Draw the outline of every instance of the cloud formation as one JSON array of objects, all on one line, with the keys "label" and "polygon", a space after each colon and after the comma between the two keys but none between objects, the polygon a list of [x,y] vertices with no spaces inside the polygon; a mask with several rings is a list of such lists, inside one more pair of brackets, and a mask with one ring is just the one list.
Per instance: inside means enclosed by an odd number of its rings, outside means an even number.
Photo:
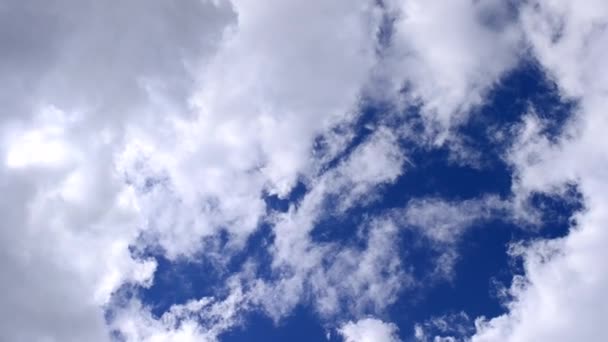
[{"label": "cloud formation", "polygon": [[414,1],[386,1],[387,5],[395,16],[394,33],[387,54],[387,62],[388,72],[395,76],[396,86],[407,90],[406,105],[419,104],[423,116],[427,122],[427,129],[433,138],[440,143],[447,138],[452,127],[462,123],[474,107],[483,103],[484,96],[500,79],[503,74],[516,66],[520,54],[521,38],[521,31],[514,19],[515,13],[506,1],[452,1],[448,3],[441,1]]},{"label": "cloud formation", "polygon": [[608,313],[608,300],[605,294],[608,283],[604,266],[605,253],[607,216],[604,209],[607,203],[605,173],[608,156],[603,132],[606,128],[605,105],[608,82],[603,65],[608,55],[605,25],[608,15],[608,5],[598,0],[578,7],[567,1],[533,2],[523,8],[521,21],[530,45],[539,61],[554,78],[564,98],[575,98],[579,106],[556,142],[541,133],[542,120],[535,115],[528,116],[509,157],[516,169],[516,192],[526,194],[535,191],[553,193],[561,191],[568,184],[576,183],[584,196],[585,210],[574,216],[569,235],[563,238],[513,247],[513,253],[524,260],[525,275],[514,279],[510,292],[513,299],[507,303],[508,313],[492,319],[482,319],[477,322],[477,331],[471,341],[517,341],[540,340],[564,341],[583,340],[603,340],[607,337],[601,321]]},{"label": "cloud formation", "polygon": [[[575,6],[566,0],[530,1],[516,6],[505,1],[279,1],[135,0],[104,4],[94,1],[51,0],[40,6],[17,1],[0,4],[0,108],[0,177],[2,226],[0,230],[1,283],[0,339],[14,341],[214,341],[242,322],[247,311],[260,310],[277,322],[290,314],[298,304],[307,303],[327,325],[343,322],[337,330],[345,341],[399,341],[397,325],[376,319],[416,282],[399,243],[403,231],[414,231],[444,252],[429,272],[449,279],[461,236],[472,226],[496,218],[515,221],[531,218],[526,202],[534,193],[561,194],[574,183],[584,196],[585,210],[575,215],[567,237],[514,244],[510,253],[523,261],[525,273],[514,278],[504,316],[477,319],[472,341],[601,340],[601,318],[608,316],[607,278],[600,260],[604,260],[607,161],[604,112],[608,78],[603,62],[608,59],[607,5],[598,0]],[[577,100],[576,110],[556,139],[545,134],[541,107],[527,113],[514,131],[517,137],[503,157],[514,172],[511,193],[506,200],[492,194],[459,201],[425,195],[393,210],[369,210],[361,219],[348,221],[359,210],[381,203],[384,190],[408,175],[409,152],[434,148],[459,149],[459,129],[503,77],[520,63],[522,56],[536,61],[557,85],[564,100]],[[269,228],[262,247],[266,261],[249,258],[229,274],[216,294],[175,304],[158,316],[137,294],[154,283],[158,254],[172,262],[203,259],[213,252],[230,261],[262,227]],[[347,223],[349,239],[322,239],[314,234],[332,219]],[[370,124],[364,112],[376,104],[380,109]],[[268,197],[287,203],[285,211],[271,207]],[[221,251],[205,249],[207,245],[221,246]]]},{"label": "cloud formation", "polygon": [[345,324],[339,329],[339,333],[343,336],[345,342],[397,342],[401,341],[397,334],[397,327],[391,323],[386,323],[380,320],[371,318],[365,318],[367,319],[362,319],[356,322],[349,322]]}]

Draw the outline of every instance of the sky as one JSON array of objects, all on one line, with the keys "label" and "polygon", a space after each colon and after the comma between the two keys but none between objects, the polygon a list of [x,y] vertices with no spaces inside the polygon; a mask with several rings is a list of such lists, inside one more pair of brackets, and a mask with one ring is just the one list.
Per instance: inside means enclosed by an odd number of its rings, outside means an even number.
[{"label": "sky", "polygon": [[605,319],[608,315],[608,149],[608,67],[608,2],[601,0],[304,0],[125,0],[121,1],[69,0],[24,1],[0,0],[0,321],[0,342],[232,342],[255,341],[449,342],[608,341]]}]

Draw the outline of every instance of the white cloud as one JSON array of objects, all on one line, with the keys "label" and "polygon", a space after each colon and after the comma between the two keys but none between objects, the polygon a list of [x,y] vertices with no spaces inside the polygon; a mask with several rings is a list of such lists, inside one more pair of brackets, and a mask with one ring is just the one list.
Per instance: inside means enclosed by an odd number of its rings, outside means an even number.
[{"label": "white cloud", "polygon": [[420,324],[416,324],[414,328],[414,336],[416,341],[425,342],[431,341],[436,342],[453,342],[462,341],[464,337],[470,335],[471,331],[474,330],[472,323],[466,313],[460,312],[461,313],[450,314],[433,317]]},{"label": "white cloud", "polygon": [[184,304],[175,304],[159,318],[153,316],[149,307],[144,306],[138,299],[131,299],[126,303],[114,308],[111,326],[114,331],[119,333],[121,337],[127,341],[148,342],[189,342],[200,341],[207,342],[218,341],[219,335],[240,322],[240,315],[245,311],[247,304],[247,299],[237,279],[231,279],[228,285],[230,292],[228,296],[222,299],[207,297],[196,300],[191,300]]},{"label": "white cloud", "polygon": [[[3,168],[0,171],[3,192],[13,194],[0,207],[6,219],[0,240],[6,272],[12,275],[3,281],[1,337],[12,341],[49,340],[103,341],[109,338],[102,315],[111,293],[123,284],[149,285],[155,264],[152,262],[133,259],[129,252],[129,244],[159,244],[170,259],[199,253],[199,238],[211,236],[222,228],[229,230],[237,246],[255,229],[265,212],[262,192],[287,194],[298,176],[315,175],[318,167],[310,155],[317,134],[331,137],[330,143],[345,141],[331,134],[331,128],[355,118],[362,87],[376,62],[376,33],[379,22],[377,6],[372,1],[301,2],[270,1],[261,7],[244,1],[122,1],[119,5],[57,0],[34,6],[22,2],[4,4],[0,6],[0,40],[4,57],[0,69],[5,91],[0,95],[4,115],[0,126]],[[184,325],[176,336],[172,330],[161,325],[161,335],[169,339],[195,337],[197,333],[215,335],[216,324],[206,327]],[[137,328],[129,339],[156,338],[155,332],[138,336],[138,327],[161,324],[146,314],[146,309],[132,311],[134,320],[153,320],[143,325],[131,324]],[[369,169],[369,187],[401,171],[389,162],[386,171]],[[329,145],[330,154],[341,149]]]},{"label": "white cloud", "polygon": [[[226,30],[219,50],[197,68],[197,88],[190,100],[193,117],[179,118],[162,127],[163,132],[135,127],[128,134],[138,146],[123,156],[124,168],[141,185],[151,176],[165,177],[167,186],[159,186],[142,196],[142,206],[150,215],[151,234],[171,258],[195,253],[200,246],[199,238],[213,235],[222,227],[228,231],[238,246],[256,228],[266,211],[261,196],[262,192],[286,196],[299,177],[315,174],[317,165],[311,157],[315,137],[328,133],[335,126],[356,118],[362,88],[376,62],[375,50],[378,21],[376,6],[365,1],[305,2],[272,1],[263,6],[237,1],[232,6],[238,14],[237,23]],[[146,174],[151,169],[158,174]],[[297,12],[297,20],[290,15]],[[313,30],[309,22],[316,22]]]},{"label": "white cloud", "polygon": [[[0,186],[4,195],[0,207],[3,217],[0,239],[3,272],[0,317],[0,339],[11,341],[108,341],[109,337],[102,310],[113,291],[123,284],[136,283],[147,287],[156,266],[154,261],[132,259],[128,247],[138,235],[142,222],[136,196],[115,168],[114,156],[122,149],[124,127],[135,120],[143,124],[165,110],[152,103],[142,84],[152,80],[162,80],[168,91],[175,91],[177,103],[185,97],[181,87],[187,84],[186,59],[199,59],[199,39],[219,34],[231,11],[195,1],[184,1],[172,9],[159,1],[132,1],[104,7],[93,1],[48,1],[44,5],[19,2],[7,2],[0,5],[0,41],[2,45],[0,68],[3,84],[0,100],[3,110],[0,126]],[[200,20],[204,13],[213,14],[206,20]],[[178,12],[177,18],[170,14],[173,9]]]},{"label": "white cloud", "polygon": [[472,108],[482,103],[484,96],[503,74],[511,69],[517,64],[521,45],[521,33],[513,14],[505,1],[478,1],[460,0],[447,2],[441,1],[411,0],[409,1],[387,1],[388,6],[396,17],[393,39],[387,53],[387,66],[398,88],[405,86],[410,93],[406,104],[411,105],[413,101],[420,104],[429,129],[438,142],[442,142],[452,126],[463,122]]},{"label": "white cloud", "polygon": [[608,57],[608,36],[605,26],[608,19],[608,5],[602,1],[592,1],[577,5],[567,1],[554,0],[542,2],[533,2],[525,6],[521,20],[533,52],[557,83],[564,97],[578,99],[579,105],[560,137],[554,142],[539,134],[538,126],[540,122],[532,116],[528,117],[520,138],[508,156],[516,168],[516,192],[524,196],[532,191],[551,192],[559,191],[567,183],[576,183],[583,196],[586,208],[583,212],[577,214],[568,235],[560,239],[537,242],[527,246],[519,246],[513,250],[524,260],[525,276],[515,278],[510,291],[513,299],[507,303],[508,313],[494,318],[478,320],[478,331],[471,341],[525,341],[540,340],[563,341],[600,341],[608,338],[602,322],[608,314],[608,298],[605,293],[608,286],[608,271],[605,266],[606,253],[608,216],[605,209],[608,204],[606,176],[605,172],[608,168],[608,147],[604,136],[608,126],[605,117],[605,103],[608,80],[604,65]]},{"label": "white cloud", "polygon": [[407,206],[402,218],[405,224],[419,228],[422,234],[434,241],[444,244],[452,244],[456,243],[463,233],[475,223],[505,215],[510,208],[510,203],[495,196],[486,196],[486,197],[460,201],[447,201],[436,198],[419,199],[411,201]]},{"label": "white cloud", "polygon": [[398,237],[398,228],[390,222],[381,222],[373,222],[364,250],[332,246],[333,251],[326,252],[324,256],[326,267],[318,266],[311,270],[310,281],[314,294],[314,299],[318,311],[324,315],[338,315],[352,314],[356,316],[364,312],[380,312],[395,301],[400,290],[410,286],[412,281],[402,267],[397,246],[395,241]]},{"label": "white cloud", "polygon": [[[334,242],[321,243],[313,241],[311,234],[317,223],[328,215],[343,215],[354,206],[374,198],[375,193],[382,185],[391,183],[401,174],[405,159],[395,141],[395,137],[389,130],[379,129],[337,166],[316,179],[309,191],[299,204],[292,206],[288,212],[277,216],[274,223],[274,242],[270,249],[273,257],[273,270],[282,276],[275,282],[261,283],[257,289],[257,300],[273,318],[278,319],[287,313],[310,292],[317,311],[324,316],[349,313],[355,316],[366,310],[381,311],[395,300],[399,290],[408,285],[410,280],[401,267],[396,244],[399,229],[391,222],[382,220],[366,223],[361,227],[351,227],[352,235],[356,235],[358,229],[369,228],[360,238],[364,243],[364,247],[344,246]],[[367,170],[360,165],[382,165],[387,166],[370,168],[365,172],[358,173],[357,170]]]},{"label": "white cloud", "polygon": [[[359,245],[314,242],[310,233],[326,215],[346,215],[350,209],[373,201],[378,190],[399,178],[407,161],[395,132],[378,126],[367,139],[333,169],[323,169],[327,161],[340,154],[353,137],[352,127],[363,92],[382,93],[367,87],[371,79],[387,77],[396,89],[408,83],[410,98],[420,103],[430,128],[441,140],[453,125],[461,123],[503,73],[515,65],[521,36],[506,7],[497,1],[441,3],[437,1],[386,2],[387,10],[398,14],[390,47],[378,54],[382,10],[376,1],[268,1],[264,4],[242,1],[125,1],[111,6],[94,1],[51,0],[39,7],[20,1],[0,4],[1,79],[0,188],[4,194],[0,206],[4,222],[0,234],[3,291],[0,296],[0,340],[103,341],[110,339],[103,313],[112,293],[122,285],[149,286],[156,266],[154,261],[134,259],[128,246],[159,247],[170,260],[200,254],[201,240],[226,229],[230,236],[229,247],[238,249],[264,218],[273,225],[274,242],[270,248],[276,280],[265,282],[243,272],[223,297],[202,299],[175,306],[159,319],[135,297],[117,310],[112,326],[131,341],[211,341],[238,322],[242,311],[260,304],[273,318],[281,318],[310,293],[316,309],[326,317],[345,312],[358,318],[365,311],[379,312],[396,300],[397,293],[411,281],[400,260],[396,245],[399,230],[393,220],[379,218],[351,228]],[[549,312],[534,312],[548,298],[568,309],[571,314],[594,322],[607,308],[597,304],[593,313],[581,312],[586,302],[597,299],[605,277],[586,272],[594,257],[601,254],[604,196],[605,145],[602,139],[606,124],[601,116],[607,76],[598,66],[605,58],[605,36],[600,24],[587,25],[606,13],[601,1],[571,9],[563,2],[555,0],[524,13],[522,24],[537,56],[559,82],[565,94],[585,99],[567,138],[555,145],[531,132],[509,156],[518,172],[518,194],[533,190],[549,191],[565,181],[579,181],[590,211],[578,216],[579,229],[554,245],[561,253],[549,262],[537,256],[546,249],[540,243],[524,251],[529,286],[516,288],[510,314],[480,325],[480,336],[547,336],[556,323]],[[451,203],[413,202],[405,219],[436,241],[453,244],[466,226],[502,208],[479,202]],[[371,319],[347,323],[339,331],[349,341],[397,341],[396,326]],[[308,194],[287,212],[267,218],[262,192],[285,197],[300,178],[309,186]],[[557,42],[550,42],[555,23],[542,21],[555,10],[566,17]],[[530,314],[545,318],[549,323],[530,329],[522,323]],[[565,288],[583,294],[579,303],[562,295]],[[571,270],[580,282],[564,284],[564,270]],[[323,151],[313,151],[316,137],[324,137]],[[395,99],[398,91],[391,88],[389,97]]]},{"label": "white cloud", "polygon": [[477,225],[491,219],[500,219],[511,218],[512,204],[510,200],[503,200],[493,194],[484,197],[458,201],[449,201],[438,198],[428,198],[416,199],[409,202],[405,209],[395,211],[392,215],[394,220],[400,225],[409,229],[415,229],[423,236],[431,241],[430,248],[434,249],[437,254],[434,267],[430,274],[431,278],[446,279],[452,279],[454,274],[453,270],[458,258],[458,244],[465,232]]},{"label": "white cloud", "polygon": [[[0,210],[4,218],[0,238],[2,246],[3,291],[0,295],[3,304],[0,314],[4,318],[0,324],[2,339],[15,341],[47,340],[52,341],[107,340],[101,306],[107,302],[111,293],[123,283],[148,283],[155,269],[154,261],[138,261],[131,259],[127,246],[136,237],[139,221],[137,208],[133,194],[114,173],[109,146],[93,139],[79,139],[76,145],[68,124],[65,131],[57,130],[49,132],[58,143],[70,147],[70,153],[61,158],[37,158],[36,154],[29,155],[27,162],[14,164],[8,157],[0,170],[0,186],[6,195],[0,203]],[[36,122],[36,129],[47,134],[47,128],[57,123],[43,116]],[[9,144],[3,154],[9,157],[24,152],[22,146]]]},{"label": "white cloud", "polygon": [[367,318],[354,322],[349,322],[341,326],[338,331],[343,338],[345,342],[397,342],[401,341],[397,333],[397,326],[391,323],[386,323],[380,320],[372,318]]}]

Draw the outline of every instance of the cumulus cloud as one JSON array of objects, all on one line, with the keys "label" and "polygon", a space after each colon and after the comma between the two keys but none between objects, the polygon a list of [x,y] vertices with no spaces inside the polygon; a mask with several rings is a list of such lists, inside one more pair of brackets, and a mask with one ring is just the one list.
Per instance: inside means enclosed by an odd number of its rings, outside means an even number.
[{"label": "cumulus cloud", "polygon": [[[13,2],[0,6],[2,20],[0,37],[4,53],[0,67],[4,86],[2,94],[2,188],[15,197],[1,204],[7,219],[1,238],[8,277],[5,281],[3,317],[12,312],[10,320],[3,320],[2,337],[14,341],[47,339],[103,341],[109,339],[102,311],[112,293],[124,284],[150,285],[155,267],[154,261],[134,258],[131,247],[157,247],[170,258],[189,257],[199,252],[200,239],[227,229],[236,248],[256,229],[265,211],[262,192],[286,195],[299,177],[318,172],[310,157],[315,137],[324,134],[330,138],[333,127],[356,118],[360,91],[376,61],[376,36],[380,19],[374,2],[273,2],[261,7],[238,1],[127,1],[113,7],[90,1],[79,2],[56,0],[42,6]],[[355,185],[383,177],[382,170],[370,169]],[[401,167],[386,164],[390,174]],[[78,319],[80,330],[68,328]],[[42,298],[27,297],[38,292]],[[142,336],[127,335],[135,341]],[[329,146],[336,154],[340,147]],[[325,141],[343,141],[336,137]],[[308,23],[316,22],[314,31]]]},{"label": "cumulus cloud", "polygon": [[504,73],[512,69],[518,62],[521,40],[521,33],[516,21],[513,9],[504,1],[474,1],[462,0],[446,2],[440,1],[387,1],[387,7],[395,18],[393,36],[387,52],[387,66],[399,90],[404,89],[408,95],[406,105],[419,104],[429,132],[432,138],[441,144],[448,136],[448,131],[466,119],[471,109],[483,102],[483,98]]},{"label": "cumulus cloud", "polygon": [[[100,308],[109,298],[112,292],[123,283],[149,284],[156,262],[147,260],[137,261],[130,257],[128,247],[130,241],[136,237],[139,218],[133,193],[114,172],[107,145],[94,139],[77,139],[67,128],[70,124],[62,122],[64,114],[50,107],[50,118],[44,113],[37,119],[35,128],[25,128],[13,131],[19,136],[15,143],[5,145],[5,163],[0,172],[0,185],[5,192],[13,195],[3,197],[0,207],[5,218],[0,235],[2,244],[3,292],[2,335],[4,339],[18,341],[51,339],[68,341],[105,339],[103,316]],[[33,145],[40,144],[47,148],[23,151]],[[74,321],[81,323],[76,330],[73,326]],[[46,153],[41,158],[36,153]]]},{"label": "cumulus cloud", "polygon": [[[277,214],[273,221],[274,241],[269,248],[273,259],[270,280],[256,277],[256,260],[246,266],[232,277],[226,290],[228,296],[216,298],[203,298],[184,305],[176,305],[161,317],[155,318],[150,313],[150,309],[144,306],[135,298],[113,306],[112,327],[130,341],[149,341],[179,339],[217,340],[219,335],[226,330],[241,323],[241,317],[249,310],[259,308],[277,321],[288,315],[297,304],[310,299],[316,310],[324,317],[349,316],[359,316],[366,312],[380,312],[397,299],[397,293],[411,281],[401,266],[396,244],[399,228],[391,221],[377,220],[366,223],[366,227],[353,227],[353,229],[367,228],[367,233],[361,233],[360,241],[364,246],[314,242],[310,234],[316,223],[327,215],[341,215],[371,195],[384,184],[394,181],[401,173],[405,158],[395,142],[395,137],[389,130],[379,129],[337,166],[317,178],[311,189],[298,205],[293,205],[288,212]],[[372,167],[369,171],[360,173],[354,172],[362,165],[380,165],[386,167]],[[334,211],[328,211],[327,201],[331,197]]]},{"label": "cumulus cloud", "polygon": [[0,97],[3,113],[0,122],[1,155],[0,184],[6,194],[0,207],[5,219],[0,232],[3,276],[1,339],[13,341],[104,341],[110,339],[102,310],[114,290],[124,284],[149,285],[156,266],[154,260],[134,260],[127,248],[138,235],[142,220],[136,195],[117,170],[114,158],[124,144],[124,128],[135,120],[145,125],[149,120],[163,114],[164,109],[154,105],[149,85],[160,81],[164,87],[155,92],[177,103],[185,101],[184,89],[190,81],[187,64],[202,57],[210,38],[221,34],[221,28],[233,15],[228,7],[188,0],[170,5],[160,1],[133,1],[106,7],[93,1],[75,2],[58,0],[39,4],[7,1],[0,6],[0,41],[3,47],[0,67],[4,87]]},{"label": "cumulus cloud", "polygon": [[387,323],[377,319],[371,318],[367,318],[354,322],[349,322],[341,326],[338,331],[343,338],[345,342],[398,342],[402,340],[397,335],[398,328],[392,323]]},{"label": "cumulus cloud", "polygon": [[[42,6],[16,1],[0,4],[1,79],[0,158],[0,210],[4,221],[0,234],[1,278],[0,339],[14,341],[106,341],[118,336],[129,341],[212,341],[239,322],[245,311],[260,308],[277,320],[285,316],[299,303],[308,299],[323,318],[358,319],[338,329],[346,341],[399,341],[396,325],[363,316],[383,312],[412,281],[398,251],[398,237],[403,225],[413,227],[435,243],[454,246],[467,227],[505,211],[508,204],[492,196],[458,203],[429,198],[412,201],[401,214],[372,217],[351,227],[353,242],[318,241],[313,238],[314,227],[328,217],[346,217],[352,210],[375,202],[380,191],[406,173],[407,155],[401,143],[408,128],[379,124],[357,143],[355,128],[363,98],[389,100],[394,108],[419,107],[428,132],[419,140],[443,143],[503,74],[515,66],[524,36],[538,60],[555,79],[565,97],[580,99],[580,109],[557,143],[542,136],[539,121],[529,115],[508,158],[516,172],[514,195],[523,198],[535,191],[556,191],[566,182],[578,182],[589,209],[576,217],[577,226],[567,238],[512,249],[525,261],[526,281],[514,282],[509,314],[489,320],[479,320],[476,341],[595,337],[598,317],[606,314],[606,305],[595,305],[592,311],[583,310],[590,301],[604,303],[605,276],[588,268],[602,251],[604,217],[605,121],[601,118],[608,78],[599,66],[606,59],[605,6],[601,1],[575,7],[561,0],[525,5],[519,17],[502,1],[288,1],[270,0],[262,4],[245,1],[131,0],[109,5],[93,1],[50,0]],[[271,228],[269,279],[258,278],[255,259],[231,276],[219,295],[177,303],[159,318],[136,296],[117,301],[117,290],[152,285],[157,262],[142,256],[152,249],[170,260],[204,256],[203,241],[227,235],[226,257],[239,250],[263,222]],[[264,194],[287,200],[298,181],[304,184],[307,192],[284,213],[267,209]],[[574,329],[575,317],[588,319],[589,329]],[[392,26],[386,43],[383,29],[388,19]],[[543,317],[543,324],[531,326],[529,317]],[[568,293],[579,294],[579,301],[569,299]],[[551,308],[563,308],[556,316]]]},{"label": "cumulus cloud", "polygon": [[[133,181],[143,185],[142,207],[151,214],[150,225],[154,226],[149,234],[171,258],[196,253],[201,237],[212,236],[222,227],[228,231],[237,243],[242,243],[251,232],[256,229],[266,210],[261,194],[265,192],[285,197],[299,178],[315,172],[314,161],[310,159],[315,138],[356,117],[361,89],[376,62],[375,49],[378,20],[375,6],[365,1],[328,3],[324,2],[272,2],[264,6],[253,6],[247,2],[235,1],[232,9],[238,13],[238,21],[224,32],[219,49],[196,69],[196,89],[189,98],[192,114],[185,118],[173,117],[161,131],[132,127],[128,134],[133,148],[122,156],[123,165]],[[149,192],[145,185],[148,178],[165,179]],[[285,21],[297,12],[299,20]],[[314,30],[309,29],[311,20],[316,23]]]},{"label": "cumulus cloud", "polygon": [[523,8],[521,20],[531,47],[538,60],[554,78],[564,98],[577,100],[579,104],[572,118],[557,141],[550,140],[539,132],[540,121],[532,116],[527,117],[519,139],[508,156],[516,168],[516,191],[524,196],[531,191],[554,193],[569,183],[576,183],[583,195],[586,209],[575,215],[569,234],[564,238],[516,246],[512,251],[524,261],[525,275],[514,279],[510,292],[513,299],[507,303],[508,312],[498,317],[478,320],[476,333],[471,341],[513,341],[550,340],[554,341],[601,340],[608,338],[601,322],[608,313],[608,300],[605,294],[608,283],[604,263],[607,238],[605,227],[608,219],[605,209],[607,203],[605,174],[608,158],[604,133],[606,129],[605,106],[608,83],[603,62],[608,58],[606,26],[608,15],[608,5],[601,1],[592,1],[579,6],[569,2],[556,0],[544,2],[532,2]]}]

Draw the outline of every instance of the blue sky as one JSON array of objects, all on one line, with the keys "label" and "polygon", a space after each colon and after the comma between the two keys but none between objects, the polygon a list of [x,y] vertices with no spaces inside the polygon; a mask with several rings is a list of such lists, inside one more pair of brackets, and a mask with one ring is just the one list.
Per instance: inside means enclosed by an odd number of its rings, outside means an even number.
[{"label": "blue sky", "polygon": [[54,0],[38,6],[11,0],[0,5],[0,75],[2,79],[0,129],[0,189],[7,195],[1,200],[0,259],[1,278],[0,341],[174,342],[303,341],[384,342],[605,341],[608,337],[601,324],[608,313],[606,250],[608,215],[608,150],[606,109],[608,44],[608,5],[599,0],[577,3],[567,0],[536,1],[402,0],[270,1],[130,0],[111,5],[93,1]]},{"label": "blue sky", "polygon": [[[460,165],[450,161],[448,148],[419,149],[407,155],[414,166],[390,185],[378,190],[379,196],[373,203],[356,207],[338,218],[330,214],[322,218],[311,233],[313,239],[320,241],[337,241],[347,243],[354,238],[353,228],[370,216],[404,206],[410,201],[418,198],[433,197],[457,201],[464,201],[491,194],[506,198],[510,195],[513,173],[500,155],[510,147],[504,142],[497,143],[489,141],[484,131],[489,126],[515,126],[530,105],[547,114],[553,125],[552,130],[559,131],[572,106],[561,101],[554,85],[532,61],[522,61],[521,65],[501,79],[498,85],[487,95],[488,101],[477,110],[483,117],[459,128],[459,134],[471,138],[468,142],[482,152],[483,166]],[[511,219],[499,216],[472,225],[456,247],[459,257],[451,279],[431,282],[424,286],[402,291],[396,301],[382,314],[398,325],[401,338],[407,340],[412,338],[414,325],[435,316],[454,315],[462,313],[473,316],[496,316],[506,312],[498,295],[499,286],[508,286],[513,276],[524,273],[520,263],[509,258],[507,251],[510,243],[531,241],[535,239],[561,237],[567,234],[569,223],[567,219],[582,207],[575,190],[563,196],[536,194],[530,205],[542,215],[542,221],[531,230],[523,228]],[[246,249],[232,260],[225,269],[218,269],[203,258],[193,261],[172,263],[159,255],[154,255],[158,263],[154,284],[140,293],[146,304],[150,305],[154,314],[160,316],[174,303],[183,303],[194,297],[208,296],[249,257],[264,258],[257,249],[263,239],[272,240],[271,230],[266,227],[251,237]],[[315,308],[305,300],[288,315],[275,323],[261,312],[248,313],[242,326],[221,336],[222,341],[288,340],[293,341],[325,340],[336,321],[320,319],[315,313]],[[425,277],[436,253],[429,251],[429,244],[417,233],[406,232],[399,237],[400,257],[414,268],[414,274]],[[267,202],[268,210],[285,212],[290,205],[297,205],[307,190],[303,183],[284,200],[271,195]],[[382,110],[373,107],[363,109],[366,114],[356,126],[357,139],[346,150],[351,150],[371,132],[363,126],[378,119]],[[466,326],[467,331],[474,331],[473,321],[457,322]],[[504,113],[521,113],[509,117]],[[342,340],[335,335],[333,340]]]}]

